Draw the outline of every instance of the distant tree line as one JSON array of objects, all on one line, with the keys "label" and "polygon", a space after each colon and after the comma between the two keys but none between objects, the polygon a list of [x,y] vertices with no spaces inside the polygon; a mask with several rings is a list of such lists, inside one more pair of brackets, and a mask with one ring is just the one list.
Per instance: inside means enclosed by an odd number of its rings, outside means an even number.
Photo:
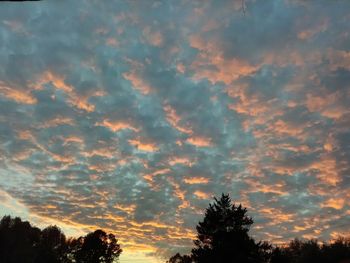
[{"label": "distant tree line", "polygon": [[117,260],[122,251],[118,242],[114,235],[105,233],[103,230],[97,230],[79,238],[67,238],[61,230],[56,226],[50,226],[42,230],[32,226],[28,221],[22,221],[19,217],[13,218],[9,216],[4,216],[0,222],[0,262],[3,263],[91,263],[111,263]]},{"label": "distant tree line", "polygon": [[[265,241],[255,241],[249,234],[250,227],[253,223],[253,219],[247,215],[247,209],[239,205],[233,204],[229,195],[222,194],[219,199],[215,198],[213,203],[206,209],[204,219],[197,224],[197,236],[194,242],[194,246],[189,255],[182,255],[178,253],[170,258],[166,263],[314,263],[350,263],[350,239],[339,238],[333,242],[320,244],[315,240],[303,240],[296,239],[284,246],[275,246]],[[0,263],[108,263],[117,262],[122,250],[114,234],[108,234],[102,230],[97,230],[79,238],[67,238],[57,226],[50,226],[42,230],[17,217],[4,216],[0,222]]]},{"label": "distant tree line", "polygon": [[298,239],[293,240],[287,246],[274,246],[268,242],[264,241],[256,242],[248,233],[253,222],[253,219],[247,215],[247,209],[239,205],[232,204],[229,195],[222,194],[220,199],[214,198],[214,203],[209,205],[205,213],[203,221],[200,221],[196,227],[197,233],[197,237],[194,241],[194,247],[189,255],[182,255],[178,253],[170,258],[166,263],[315,263],[350,263],[350,239],[340,238],[331,243],[326,243],[320,244],[315,239],[303,241]]}]

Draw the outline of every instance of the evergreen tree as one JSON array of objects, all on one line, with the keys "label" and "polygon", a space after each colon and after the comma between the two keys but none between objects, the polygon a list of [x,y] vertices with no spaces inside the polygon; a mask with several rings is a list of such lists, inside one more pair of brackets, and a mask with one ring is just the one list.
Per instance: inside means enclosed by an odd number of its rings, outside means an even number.
[{"label": "evergreen tree", "polygon": [[259,243],[255,243],[254,239],[249,236],[248,233],[253,222],[252,218],[247,215],[247,209],[239,205],[237,206],[231,203],[231,199],[229,195],[222,194],[220,199],[215,198],[214,204],[210,204],[205,213],[204,219],[197,226],[197,238],[194,242],[195,246],[192,250],[192,258],[194,262],[201,263],[206,263],[219,262],[223,263],[236,262],[261,262],[261,250],[265,248]]}]

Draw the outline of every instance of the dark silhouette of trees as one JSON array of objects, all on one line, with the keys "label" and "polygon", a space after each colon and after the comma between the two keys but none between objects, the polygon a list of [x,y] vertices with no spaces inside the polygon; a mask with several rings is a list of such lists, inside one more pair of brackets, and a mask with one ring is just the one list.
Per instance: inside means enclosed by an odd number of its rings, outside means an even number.
[{"label": "dark silhouette of trees", "polygon": [[286,263],[291,262],[310,262],[314,261],[317,262],[322,262],[321,253],[320,247],[316,240],[311,240],[304,242],[298,239],[294,239],[285,247],[276,247],[273,251],[271,257],[271,263],[286,262]]},{"label": "dark silhouette of trees", "polygon": [[32,226],[28,221],[22,221],[19,217],[13,218],[9,216],[4,216],[0,222],[0,262],[3,263],[91,263],[111,263],[117,260],[122,251],[118,242],[113,234],[108,234],[101,230],[97,230],[82,237],[67,239],[63,232],[56,226],[50,226],[42,230]]},{"label": "dark silhouette of trees", "polygon": [[191,250],[191,254],[183,256],[178,253],[169,259],[166,263],[211,263],[215,262],[226,263],[307,263],[313,262],[324,263],[350,263],[350,239],[340,238],[332,243],[325,243],[321,244],[312,239],[303,241],[295,239],[285,246],[273,246],[267,242],[256,242],[253,238],[249,236],[249,231],[253,222],[252,218],[247,215],[247,209],[239,205],[232,204],[229,195],[222,194],[220,199],[214,198],[214,203],[209,205],[205,212],[204,219],[198,223],[196,228],[197,232],[197,237],[194,241],[195,247]]},{"label": "dark silhouette of trees", "polygon": [[66,256],[67,246],[66,242],[66,238],[63,232],[56,226],[50,226],[41,231],[41,235],[40,240],[37,245],[37,257],[35,262],[42,263],[50,262],[55,263],[59,263],[63,261]]},{"label": "dark silhouette of trees", "polygon": [[292,240],[287,246],[283,247],[275,247],[271,254],[271,263],[306,263],[310,262],[329,263],[350,263],[350,239],[339,238],[331,243],[320,244],[315,240],[310,240],[302,241],[298,239]]},{"label": "dark silhouette of trees", "polygon": [[31,226],[29,222],[23,222],[19,217],[13,218],[6,216],[1,219],[0,224],[0,254],[1,262],[8,263],[15,263],[19,262],[28,263],[35,262],[36,255],[38,250],[37,245],[40,241],[40,237],[41,233],[40,229]]},{"label": "dark silhouette of trees", "polygon": [[[194,241],[194,247],[189,255],[174,254],[166,263],[288,263],[308,263],[312,262],[325,263],[350,263],[350,238],[339,238],[332,242],[321,243],[314,239],[308,240],[295,239],[283,246],[273,246],[267,242],[257,242],[248,234],[254,219],[247,215],[247,209],[239,205],[232,204],[229,195],[222,194],[220,199],[214,198],[214,203],[209,205],[205,212],[204,219],[196,225],[197,237]],[[79,238],[67,238],[57,226],[50,226],[42,230],[17,217],[4,216],[0,221],[0,263],[108,263],[117,262],[122,250],[115,236],[107,233],[102,230],[97,230]]]},{"label": "dark silhouette of trees", "polygon": [[169,263],[191,263],[193,262],[191,257],[187,255],[182,255],[178,253],[176,254],[169,259],[170,260],[166,262]]},{"label": "dark silhouette of trees", "polygon": [[248,235],[249,230],[253,222],[252,218],[247,215],[247,209],[239,205],[232,204],[231,199],[228,194],[222,194],[220,199],[214,198],[214,204],[210,204],[205,213],[203,221],[199,222],[196,228],[197,230],[197,238],[194,242],[195,246],[192,250],[192,259],[196,262],[258,262],[259,256],[259,244],[256,244],[253,238]]},{"label": "dark silhouette of trees", "polygon": [[197,239],[193,241],[195,246],[192,250],[190,256],[174,255],[169,261],[170,263],[175,262],[193,262],[197,263],[228,262],[261,262],[263,258],[269,257],[272,246],[266,242],[260,242],[256,243],[254,239],[248,235],[250,228],[253,223],[253,219],[247,215],[247,209],[239,205],[232,204],[229,194],[222,194],[220,199],[214,198],[214,203],[209,205],[205,213],[203,221],[199,222],[196,228],[197,232]]},{"label": "dark silhouette of trees", "polygon": [[76,240],[72,242],[71,249],[74,258],[77,263],[95,263],[99,262],[104,263],[111,263],[118,258],[122,251],[119,244],[118,245],[117,240],[113,234],[108,234],[101,230],[96,230],[95,232],[87,234],[85,237],[81,237]]},{"label": "dark silhouette of trees", "polygon": [[346,263],[350,263],[350,238],[346,238],[340,237],[333,242],[333,243],[322,246],[322,258],[324,258],[324,262],[328,263],[333,262]]}]

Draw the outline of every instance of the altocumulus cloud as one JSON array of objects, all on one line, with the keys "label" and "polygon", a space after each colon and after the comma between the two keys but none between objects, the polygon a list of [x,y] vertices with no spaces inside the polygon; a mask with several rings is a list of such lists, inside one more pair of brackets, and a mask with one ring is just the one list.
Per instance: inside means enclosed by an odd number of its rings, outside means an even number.
[{"label": "altocumulus cloud", "polygon": [[329,239],[345,233],[349,220],[350,128],[350,40],[348,23],[350,6],[349,1],[246,1],[246,14],[242,13],[241,1],[101,1],[48,1],[18,4],[0,3],[0,188],[5,200],[14,200],[4,206],[6,211],[12,203],[18,202],[31,214],[83,229],[101,227],[115,232],[125,246],[125,252],[135,250],[150,255],[161,255],[183,250],[191,244],[194,226],[213,195],[230,191],[234,200],[248,206],[256,222],[253,232],[259,238],[283,242],[295,236]]}]

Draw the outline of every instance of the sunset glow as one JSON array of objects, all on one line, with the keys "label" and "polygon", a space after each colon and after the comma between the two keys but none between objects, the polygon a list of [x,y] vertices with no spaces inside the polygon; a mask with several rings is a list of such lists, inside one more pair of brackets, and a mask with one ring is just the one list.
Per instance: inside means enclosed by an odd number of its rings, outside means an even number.
[{"label": "sunset glow", "polygon": [[177,252],[188,253],[195,235],[195,226],[212,198],[223,193],[230,193],[232,200],[247,207],[254,220],[252,236],[280,244],[297,236],[329,240],[349,231],[350,209],[350,1],[246,0],[243,13],[241,0],[202,0],[154,1],[112,0],[106,1],[68,0],[13,3],[0,2],[0,215],[17,215],[40,226],[56,224],[68,235],[77,236],[100,227],[115,234],[124,250],[119,262],[158,263]]}]

